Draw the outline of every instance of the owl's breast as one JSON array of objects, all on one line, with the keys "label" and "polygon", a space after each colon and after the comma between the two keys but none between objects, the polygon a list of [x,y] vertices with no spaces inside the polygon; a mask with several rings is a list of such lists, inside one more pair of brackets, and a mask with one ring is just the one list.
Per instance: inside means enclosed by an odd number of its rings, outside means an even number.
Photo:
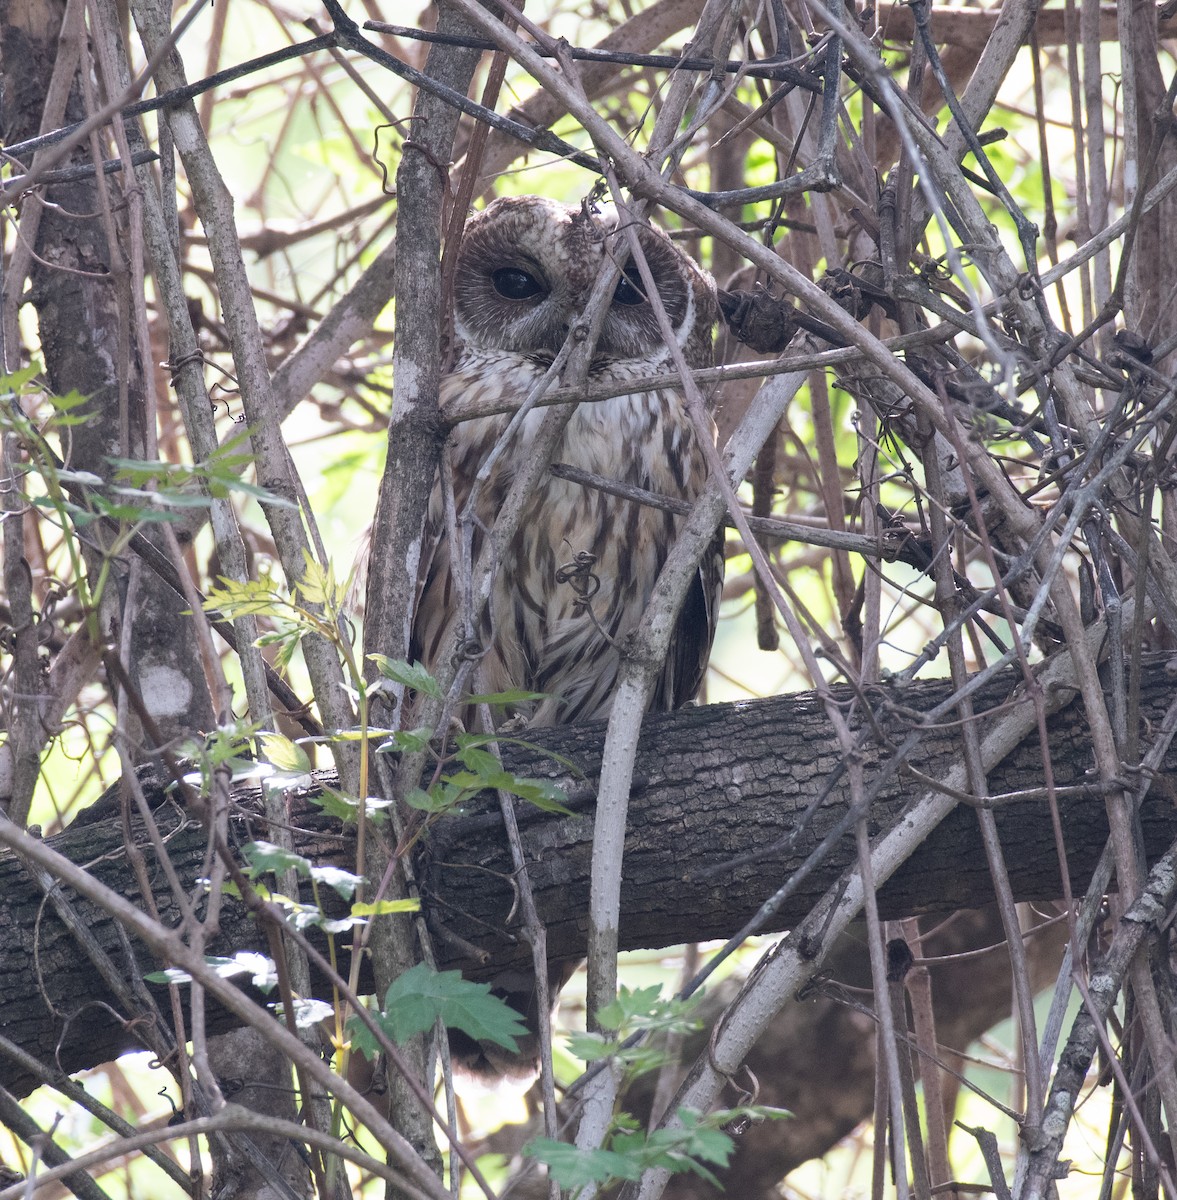
[{"label": "owl's breast", "polygon": [[[534,716],[543,723],[598,717],[605,711],[620,661],[616,644],[639,621],[682,519],[672,513],[544,473],[527,501],[517,533],[498,562],[483,634],[494,649],[482,664],[491,691],[521,686],[562,699],[545,700]],[[688,501],[700,492],[706,476],[705,460],[681,396],[673,390],[655,388],[579,405],[571,416],[553,458],[597,476]],[[465,355],[443,382],[442,403],[455,400],[521,404],[545,368],[521,355],[476,352]],[[492,527],[513,482],[529,458],[546,409],[534,409],[515,425],[479,490],[472,550],[477,559],[485,530]],[[457,509],[465,507],[472,483],[511,424],[508,414],[462,422],[451,434],[450,451]],[[658,693],[660,706],[672,706],[689,697],[698,684],[698,668],[687,682],[679,681],[672,663]],[[594,373],[594,383],[649,374],[648,362],[613,363]],[[425,591],[427,602],[450,606],[436,583]],[[442,530],[440,492],[434,491],[435,525]],[[442,548],[437,563],[449,563]]]}]

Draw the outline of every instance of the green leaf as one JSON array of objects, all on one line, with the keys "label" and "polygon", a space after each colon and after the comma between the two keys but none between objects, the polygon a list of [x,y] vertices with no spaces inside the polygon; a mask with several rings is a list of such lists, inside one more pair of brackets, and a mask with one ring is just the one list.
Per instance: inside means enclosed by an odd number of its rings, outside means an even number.
[{"label": "green leaf", "polygon": [[[273,960],[262,954],[250,951],[240,951],[231,957],[205,956],[204,963],[220,977],[229,978],[245,974],[251,975],[254,986],[267,993],[277,983],[277,971]],[[192,983],[193,977],[181,968],[168,968],[143,976],[148,982],[168,984]]]},{"label": "green leaf", "polygon": [[568,1035],[566,1042],[568,1050],[578,1058],[586,1062],[594,1062],[611,1056],[617,1051],[617,1044],[614,1040],[604,1038],[598,1034],[587,1032],[573,1032]]},{"label": "green leaf", "polygon": [[325,933],[333,935],[343,933],[351,929],[364,926],[368,923],[363,917],[356,915],[333,919],[324,917],[317,924]]},{"label": "green leaf", "polygon": [[353,1050],[370,1061],[374,1060],[381,1052],[381,1045],[371,1030],[355,1016],[351,1016],[345,1027],[346,1034]]},{"label": "green leaf", "polygon": [[282,734],[276,733],[264,733],[260,738],[265,756],[274,767],[281,772],[298,775],[310,774],[312,769],[309,758],[301,746]]},{"label": "green leaf", "polygon": [[73,470],[62,467],[57,469],[57,478],[63,482],[70,482],[89,487],[100,487],[105,484],[105,480],[92,472],[81,470]]},{"label": "green leaf", "polygon": [[183,519],[181,513],[160,508],[153,503],[139,505],[128,503],[117,503],[95,492],[90,497],[95,513],[111,520],[130,523],[143,522],[177,522]]},{"label": "green leaf", "polygon": [[468,697],[468,702],[472,704],[486,703],[492,705],[507,705],[549,698],[547,693],[532,692],[519,689],[514,689],[500,692],[485,694],[476,694]]},{"label": "green leaf", "polygon": [[310,877],[317,882],[323,883],[332,888],[344,899],[350,899],[355,893],[357,887],[364,882],[364,876],[354,874],[334,866],[325,865],[310,867]]},{"label": "green leaf", "polygon": [[307,904],[275,891],[265,897],[281,909],[288,924],[300,932],[312,928],[323,927],[326,921],[321,909],[312,904]]},{"label": "green leaf", "polygon": [[421,811],[430,812],[436,811],[438,807],[436,798],[428,792],[419,787],[413,787],[405,797],[405,802],[410,806]]},{"label": "green leaf", "polygon": [[336,789],[324,786],[320,795],[312,797],[312,802],[325,814],[346,823],[355,822],[359,806],[357,801],[345,795]]},{"label": "green leaf", "polygon": [[[296,1026],[300,1029],[311,1027],[333,1015],[334,1010],[330,1003],[317,999],[294,997],[293,1004]],[[268,1005],[280,1022],[285,1023],[285,1007],[281,1002]]]},{"label": "green leaf", "polygon": [[420,911],[420,899],[402,899],[400,900],[381,900],[373,902],[360,902],[352,905],[351,911],[354,916],[365,917]]},{"label": "green leaf", "polygon": [[465,771],[459,771],[445,777],[443,781],[452,796],[456,798],[462,792],[474,794],[488,786],[484,777],[469,770]]},{"label": "green leaf", "polygon": [[546,780],[511,777],[509,781],[495,784],[505,790],[520,797],[542,811],[565,816],[576,816],[566,805],[567,796],[562,787],[554,782]]},{"label": "green leaf", "polygon": [[338,613],[342,608],[345,597],[346,588],[335,579],[333,567],[329,564],[325,566],[312,556],[309,551],[303,550],[305,573],[295,586],[301,599],[308,604],[321,606],[329,612]]},{"label": "green leaf", "polygon": [[379,654],[370,655],[371,660],[375,662],[381,675],[413,689],[435,700],[443,700],[443,694],[437,682],[427,670],[419,663],[410,664],[403,660],[390,658]]},{"label": "green leaf", "polygon": [[378,748],[378,752],[383,753],[397,752],[406,753],[413,753],[428,749],[434,731],[426,726],[410,731],[392,731],[387,738]]},{"label": "green leaf", "polygon": [[[0,392],[14,392],[21,391],[34,382],[44,369],[38,360],[33,360],[24,368],[19,368],[9,373],[0,374]],[[58,400],[64,403],[68,400],[84,400],[77,391],[72,391],[65,397],[50,397],[51,404]]]},{"label": "green leaf", "polygon": [[[566,756],[558,754],[543,746],[527,740],[498,734],[492,738],[502,744],[511,744],[538,753],[578,777],[584,778],[583,769]],[[489,739],[492,735],[480,735]]]},{"label": "green leaf", "polygon": [[594,1184],[602,1184],[614,1179],[638,1180],[641,1175],[641,1166],[629,1158],[605,1149],[588,1150],[547,1138],[536,1138],[524,1146],[523,1153],[545,1164],[551,1175],[563,1189],[578,1189]]},{"label": "green leaf", "polygon": [[482,778],[487,779],[493,776],[500,776],[504,774],[498,758],[491,752],[480,748],[468,746],[459,746],[455,756],[462,764]]},{"label": "green leaf", "polygon": [[251,875],[272,872],[276,875],[292,869],[305,878],[310,876],[311,865],[308,859],[269,842],[258,840],[245,844],[241,851],[249,867]]},{"label": "green leaf", "polygon": [[378,1019],[393,1040],[400,1043],[431,1028],[438,1017],[447,1027],[460,1029],[476,1040],[492,1042],[511,1051],[517,1050],[517,1038],[526,1033],[526,1028],[518,1014],[499,998],[490,994],[490,985],[465,981],[457,970],[434,972],[424,964],[419,964],[400,975],[389,987]]},{"label": "green leaf", "polygon": [[604,1028],[615,1031],[640,1019],[653,1017],[665,1003],[661,998],[661,985],[654,984],[637,989],[630,989],[622,984],[615,999],[599,1011],[597,1018],[599,1024]]},{"label": "green leaf", "polygon": [[[326,814],[346,823],[354,823],[357,819],[360,807],[358,800],[335,789],[324,786],[320,795],[310,797],[312,803],[316,805]],[[365,807],[369,819],[378,823],[386,819],[386,810],[393,802],[377,797],[368,797]]]}]

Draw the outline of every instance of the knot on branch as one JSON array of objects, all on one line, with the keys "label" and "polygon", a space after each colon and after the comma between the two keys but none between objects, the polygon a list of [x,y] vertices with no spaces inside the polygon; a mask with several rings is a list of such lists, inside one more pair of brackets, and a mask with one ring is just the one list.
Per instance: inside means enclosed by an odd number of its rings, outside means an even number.
[{"label": "knot on branch", "polygon": [[790,305],[758,286],[754,291],[718,291],[718,301],[727,326],[737,340],[759,353],[779,353],[784,350],[797,332],[798,325],[795,312]]},{"label": "knot on branch", "polygon": [[818,284],[837,304],[857,320],[863,320],[869,315],[875,305],[879,306],[888,318],[897,319],[897,309],[894,301],[882,285],[882,268],[876,263],[866,263],[861,273],[840,267],[830,268]]}]

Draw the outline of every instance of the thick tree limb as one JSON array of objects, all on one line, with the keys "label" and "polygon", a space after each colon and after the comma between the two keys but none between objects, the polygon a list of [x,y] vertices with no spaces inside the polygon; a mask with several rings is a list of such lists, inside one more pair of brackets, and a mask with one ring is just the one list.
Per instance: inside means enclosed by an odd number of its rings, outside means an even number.
[{"label": "thick tree limb", "polygon": [[[642,736],[627,838],[621,943],[624,950],[730,936],[793,873],[845,812],[846,798],[837,785],[819,805],[809,828],[798,831],[800,816],[838,770],[837,746],[817,698],[803,694],[650,717]],[[71,1071],[109,1059],[138,1042],[113,1014],[118,1009],[19,861],[6,854],[0,857],[0,1036]],[[443,963],[484,979],[529,966],[529,950],[516,936],[510,857],[497,812],[488,809],[439,822],[423,839],[419,870],[426,909]],[[589,725],[542,732],[542,746],[577,764],[579,776],[538,750],[505,745],[504,762],[517,775],[558,779],[583,815],[559,819],[523,807],[519,815],[538,909],[547,926],[550,956],[567,962],[583,955],[595,788],[604,727]],[[993,898],[975,816],[963,803],[881,891],[880,908],[889,917],[981,906]],[[997,821],[1016,898],[1049,899],[1062,894],[1037,744],[1027,741],[990,775],[993,797],[1027,793],[998,807]],[[1051,719],[1050,747],[1073,889],[1082,889],[1108,835],[1103,802],[1090,780],[1091,746],[1082,713],[1073,705]],[[51,844],[133,899],[137,895],[117,821],[91,810]],[[902,775],[876,800],[870,817],[873,837],[896,825],[911,794],[946,776],[956,753],[956,730],[930,729],[910,763],[921,777],[918,787]],[[298,848],[313,860],[352,864],[355,845],[338,823],[315,810],[310,787],[290,799]],[[944,682],[878,688],[869,695],[885,736],[897,743],[948,691]],[[200,875],[206,835],[197,823],[157,793],[158,816],[176,872],[188,882]],[[852,841],[845,837],[795,891],[768,928],[792,928],[854,858]],[[1155,858],[1177,837],[1177,817],[1161,772],[1141,813],[1146,844]],[[132,974],[143,975],[157,966],[140,946],[131,959],[109,917],[77,902],[98,941]],[[1144,743],[1172,697],[1172,678],[1162,663],[1147,670],[1140,705]],[[240,909],[226,901],[214,953],[226,955],[259,939]],[[267,835],[257,808],[244,794],[233,829],[239,842]],[[981,690],[974,699],[979,713],[1017,700],[1006,677]],[[36,1082],[6,1058],[0,1041],[0,1084],[21,1095]],[[793,833],[795,844],[761,860],[725,869],[724,864],[774,845]],[[863,751],[867,781],[889,755],[874,742]],[[177,919],[162,890],[158,898],[166,920]]]}]

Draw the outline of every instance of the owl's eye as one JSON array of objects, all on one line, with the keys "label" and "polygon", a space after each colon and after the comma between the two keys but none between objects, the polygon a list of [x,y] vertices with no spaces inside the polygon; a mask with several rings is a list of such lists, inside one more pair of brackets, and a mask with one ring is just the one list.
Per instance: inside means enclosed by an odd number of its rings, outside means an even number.
[{"label": "owl's eye", "polygon": [[495,291],[502,297],[513,300],[522,300],[529,299],[541,294],[545,289],[536,277],[524,270],[512,267],[498,269],[492,272],[492,281]]},{"label": "owl's eye", "polygon": [[614,302],[627,306],[635,306],[644,303],[646,299],[642,286],[640,276],[636,268],[631,266],[619,280],[614,295]]}]

